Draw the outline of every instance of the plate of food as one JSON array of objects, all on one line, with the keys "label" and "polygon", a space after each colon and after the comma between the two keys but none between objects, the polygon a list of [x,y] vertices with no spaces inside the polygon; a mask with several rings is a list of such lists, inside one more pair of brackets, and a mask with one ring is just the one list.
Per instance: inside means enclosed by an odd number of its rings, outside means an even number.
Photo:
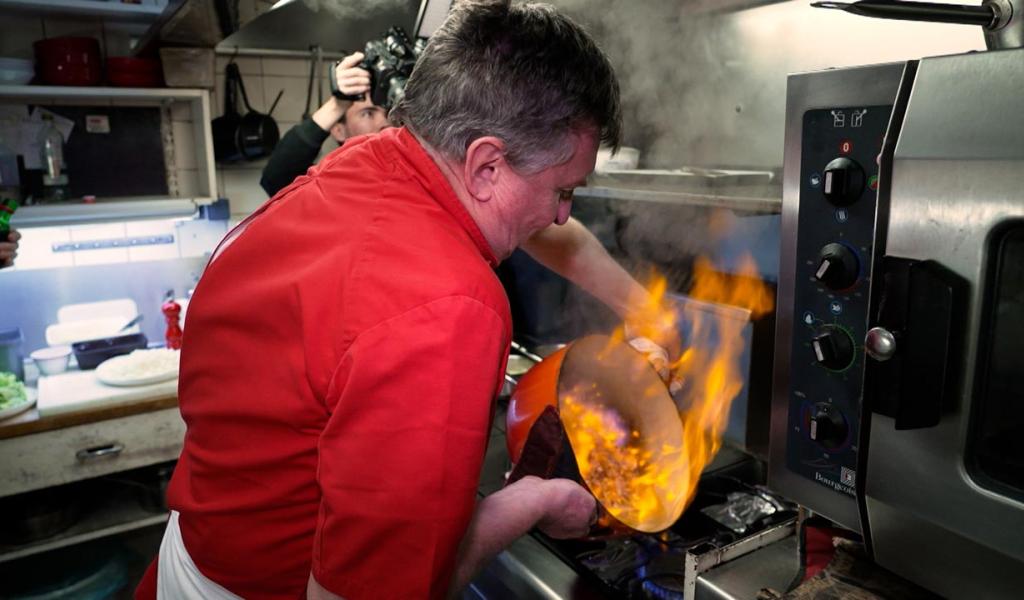
[{"label": "plate of food", "polygon": [[37,397],[35,389],[26,387],[10,373],[0,372],[0,420],[15,416],[33,407],[36,403]]},{"label": "plate of food", "polygon": [[152,384],[171,380],[178,377],[180,351],[163,348],[135,350],[129,354],[113,357],[98,365],[95,371],[97,379],[102,383],[114,386],[136,386]]}]

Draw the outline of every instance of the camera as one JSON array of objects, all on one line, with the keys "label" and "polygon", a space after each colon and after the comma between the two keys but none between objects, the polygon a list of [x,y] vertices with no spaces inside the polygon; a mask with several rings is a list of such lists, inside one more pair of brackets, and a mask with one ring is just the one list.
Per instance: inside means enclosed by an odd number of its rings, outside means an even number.
[{"label": "camera", "polygon": [[[406,33],[401,27],[393,26],[381,38],[367,42],[364,52],[364,58],[359,67],[370,73],[370,98],[375,105],[381,106],[389,110],[403,97],[406,84],[415,64],[425,45],[425,40],[418,40],[415,44],[411,43]],[[353,101],[363,99],[365,95],[347,95],[338,90],[336,77],[332,71],[331,82],[332,93],[338,98]]]}]

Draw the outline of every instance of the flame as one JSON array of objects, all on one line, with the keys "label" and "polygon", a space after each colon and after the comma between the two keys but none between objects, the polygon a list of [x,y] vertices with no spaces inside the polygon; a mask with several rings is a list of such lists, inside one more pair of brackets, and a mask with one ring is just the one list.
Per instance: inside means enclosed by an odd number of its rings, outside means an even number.
[{"label": "flame", "polygon": [[[560,413],[583,479],[604,508],[622,523],[645,532],[663,529],[676,520],[694,496],[701,472],[719,450],[732,402],[742,389],[744,380],[740,362],[744,351],[743,330],[749,320],[765,315],[774,308],[773,291],[761,281],[752,257],[742,259],[738,275],[723,274],[707,259],[699,259],[695,266],[689,298],[708,303],[729,305],[749,311],[747,319],[738,318],[735,311],[711,310],[697,302],[686,302],[681,310],[670,309],[664,300],[669,286],[665,276],[655,276],[647,287],[649,293],[632,307],[630,325],[619,328],[611,337],[610,348],[631,337],[642,336],[663,342],[666,331],[676,332],[681,318],[689,325],[689,334],[677,360],[670,367],[682,387],[673,395],[681,422],[677,440],[653,440],[651,432],[630,427],[616,408],[600,402],[598,389],[574,389],[562,399]],[[634,401],[654,401],[667,395],[663,389],[639,391]]]}]

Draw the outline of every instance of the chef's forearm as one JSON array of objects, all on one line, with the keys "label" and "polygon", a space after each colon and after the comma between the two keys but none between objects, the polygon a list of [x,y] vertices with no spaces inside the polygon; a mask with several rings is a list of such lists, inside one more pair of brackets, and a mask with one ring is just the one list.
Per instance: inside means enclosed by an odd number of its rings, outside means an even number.
[{"label": "chef's forearm", "polygon": [[546,514],[546,498],[537,484],[542,480],[535,477],[527,477],[484,498],[478,504],[459,550],[451,586],[451,595],[455,596],[464,589],[482,567],[517,539],[530,531]]},{"label": "chef's forearm", "polygon": [[540,263],[584,289],[599,299],[624,319],[628,318],[632,310],[644,304],[649,293],[624,269],[610,256],[598,239],[577,220],[570,218],[564,226],[552,225],[537,233],[523,244],[522,248]]}]

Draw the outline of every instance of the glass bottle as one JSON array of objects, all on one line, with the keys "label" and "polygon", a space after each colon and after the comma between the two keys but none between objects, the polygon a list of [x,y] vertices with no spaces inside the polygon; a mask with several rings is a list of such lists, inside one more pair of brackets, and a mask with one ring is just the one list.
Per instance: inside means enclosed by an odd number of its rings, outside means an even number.
[{"label": "glass bottle", "polygon": [[38,142],[43,169],[44,198],[48,200],[66,200],[69,195],[68,180],[64,158],[64,139],[53,120],[53,116],[45,113],[42,117],[43,126],[39,134]]}]

